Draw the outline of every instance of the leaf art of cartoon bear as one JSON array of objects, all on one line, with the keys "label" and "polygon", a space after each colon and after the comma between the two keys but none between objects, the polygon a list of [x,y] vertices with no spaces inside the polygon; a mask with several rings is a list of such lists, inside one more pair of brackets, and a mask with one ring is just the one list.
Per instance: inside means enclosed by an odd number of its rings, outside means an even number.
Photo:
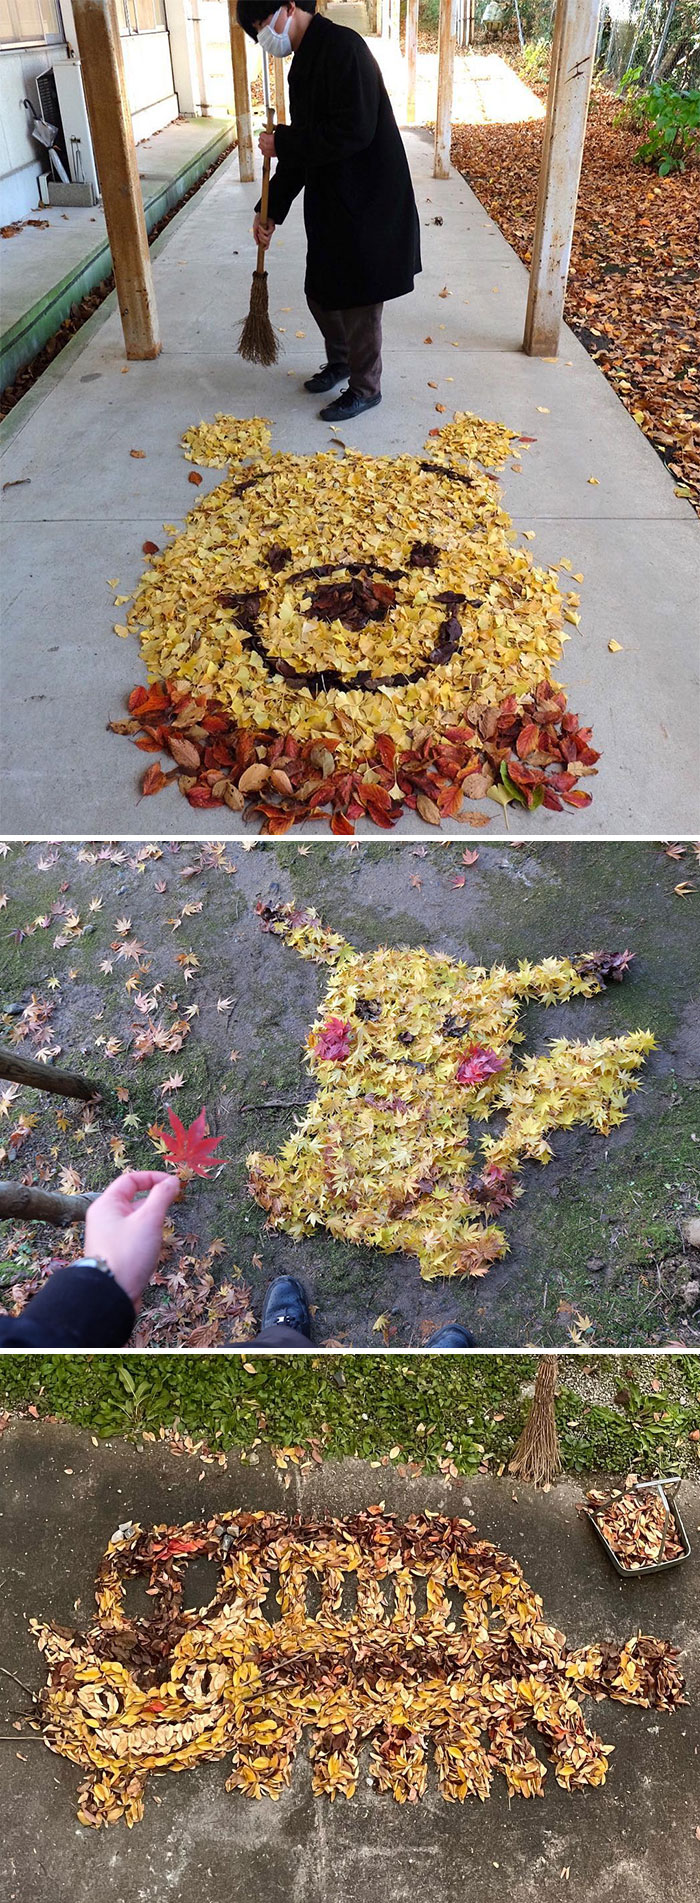
[{"label": "leaf art of cartoon bear", "polygon": [[561,596],[556,569],[537,569],[526,547],[516,547],[494,474],[518,446],[514,431],[461,413],[432,435],[422,456],[374,457],[336,445],[312,456],[270,451],[266,421],[222,417],[187,431],[182,441],[189,460],[229,469],[225,479],[190,512],[185,529],[163,551],[146,542],[152,561],[137,589],[122,635],[139,629],[150,685],[132,690],[128,720],[111,723],[114,731],[136,735],[139,749],[168,756],[169,772],[155,762],[143,777],[142,792],[155,793],[174,778],[193,807],[251,808],[267,832],[280,833],[305,817],[326,817],[336,833],[351,833],[360,818],[391,828],[405,806],[436,826],[476,798],[559,811],[591,803],[585,784],[599,757],[551,674],[567,637],[563,622],[578,623],[578,595]]},{"label": "leaf art of cartoon bear", "polygon": [[[309,1731],[314,1794],[354,1796],[362,1745],[370,1739],[369,1782],[401,1802],[420,1799],[427,1787],[427,1747],[432,1745],[440,1792],[449,1801],[488,1797],[494,1770],[505,1776],[509,1795],[542,1796],[546,1773],[527,1732],[536,1732],[547,1750],[558,1783],[569,1792],[604,1783],[612,1748],[588,1729],[580,1703],[587,1696],[667,1711],[685,1702],[676,1651],[664,1641],[638,1634],[620,1646],[605,1641],[569,1651],[564,1635],[544,1620],[542,1601],[526,1582],[518,1564],[459,1519],[414,1514],[404,1525],[374,1506],[351,1519],[320,1522],[260,1512],[227,1513],[205,1524],[119,1528],[107,1547],[97,1580],[97,1620],[83,1633],[31,1621],[50,1672],[38,1704],[46,1745],[85,1769],[77,1815],[86,1826],[141,1818],[147,1774],[189,1768],[203,1761],[231,1757],[226,1789],[276,1799],[289,1784],[303,1731]],[[210,1604],[197,1610],[183,1608],[183,1582],[189,1559],[204,1555],[219,1563],[218,1585]],[[149,1619],[126,1616],[123,1589],[135,1574],[148,1578],[152,1610]],[[312,1615],[306,1601],[310,1583],[321,1605]]]},{"label": "leaf art of cartoon bear", "polygon": [[[278,1157],[254,1152],[248,1159],[251,1190],[274,1224],[298,1238],[321,1225],[344,1240],[417,1255],[424,1280],[460,1274],[480,1276],[508,1250],[503,1231],[493,1219],[521,1193],[514,1175],[525,1158],[547,1163],[552,1154],[545,1133],[583,1123],[604,1134],[624,1120],[627,1094],[639,1086],[635,1074],[656,1042],[648,1030],[576,1044],[560,1037],[551,1042],[548,1054],[512,1062],[520,1009],[530,999],[546,1004],[601,993],[606,978],[622,980],[633,954],[593,953],[575,960],[548,958],[535,966],[522,961],[516,969],[472,967],[421,947],[357,952],[342,936],[325,929],[315,911],[259,906],[263,925],[304,957],[331,965],[332,973],[323,1006],[310,1035],[308,1061],[320,1090]],[[469,1119],[484,1121],[500,1111],[506,1118],[500,1133],[482,1138],[480,1171],[471,1174]]]}]

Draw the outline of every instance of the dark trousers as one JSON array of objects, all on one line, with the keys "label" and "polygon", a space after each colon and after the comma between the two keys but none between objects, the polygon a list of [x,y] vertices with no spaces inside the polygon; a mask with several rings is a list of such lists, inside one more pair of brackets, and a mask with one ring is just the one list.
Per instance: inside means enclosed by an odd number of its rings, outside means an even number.
[{"label": "dark trousers", "polygon": [[299,1331],[283,1323],[269,1325],[250,1341],[246,1346],[251,1347],[273,1349],[301,1349],[312,1346],[311,1340]]},{"label": "dark trousers", "polygon": [[344,309],[324,309],[307,296],[308,307],[323,336],[328,363],[349,373],[349,385],[353,392],[363,397],[373,397],[380,394],[382,367],[382,323],[383,303]]}]

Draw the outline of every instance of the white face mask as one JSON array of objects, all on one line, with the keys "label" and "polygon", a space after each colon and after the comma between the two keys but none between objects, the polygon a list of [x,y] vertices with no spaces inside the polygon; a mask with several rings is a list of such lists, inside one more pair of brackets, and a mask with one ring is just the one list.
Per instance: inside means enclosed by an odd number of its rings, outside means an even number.
[{"label": "white face mask", "polygon": [[258,28],[257,41],[270,58],[285,59],[292,55],[293,49],[289,36],[288,27],[279,35],[269,23]]}]

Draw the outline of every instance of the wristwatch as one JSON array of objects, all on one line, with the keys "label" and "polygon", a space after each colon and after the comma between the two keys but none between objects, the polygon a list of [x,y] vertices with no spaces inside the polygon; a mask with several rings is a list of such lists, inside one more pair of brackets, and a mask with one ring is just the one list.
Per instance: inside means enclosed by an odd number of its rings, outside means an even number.
[{"label": "wristwatch", "polygon": [[115,1280],[112,1269],[104,1259],[95,1256],[91,1257],[83,1256],[74,1261],[71,1266],[93,1268]]}]

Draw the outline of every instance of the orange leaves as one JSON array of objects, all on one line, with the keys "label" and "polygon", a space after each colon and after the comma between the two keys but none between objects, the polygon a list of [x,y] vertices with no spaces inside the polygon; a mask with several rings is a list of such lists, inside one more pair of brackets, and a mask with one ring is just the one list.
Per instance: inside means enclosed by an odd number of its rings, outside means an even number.
[{"label": "orange leaves", "polygon": [[148,796],[156,794],[167,784],[167,777],[158,763],[154,763],[146,772],[141,783],[142,794]]},{"label": "orange leaves", "polygon": [[446,820],[488,825],[488,816],[468,811],[465,801],[486,799],[499,781],[529,809],[541,802],[551,811],[588,807],[592,796],[577,783],[580,773],[592,771],[599,755],[590,745],[590,733],[566,707],[565,695],[543,679],[533,694],[518,702],[513,694],[499,706],[471,702],[468,723],[448,726],[443,735],[425,732],[419,746],[402,751],[390,735],[378,733],[372,754],[351,771],[336,768],[337,736],[300,743],[292,734],[271,736],[237,729],[216,702],[172,695],[167,681],[134,689],[128,700],[131,723],[113,723],[116,732],[142,728],[134,743],[143,751],[169,751],[177,766],[168,773],[157,762],[143,775],[142,793],[156,794],[175,777],[192,807],[210,809],[224,804],[239,814],[249,805],[262,818],[264,831],[278,836],[309,816],[323,817],[336,836],[352,836],[356,820],[365,814],[382,830],[392,829],[403,810],[414,811],[425,824],[438,828]]},{"label": "orange leaves", "polygon": [[[695,367],[697,356],[697,256],[698,248],[697,171],[692,169],[654,197],[653,217],[647,217],[648,174],[633,161],[640,135],[615,124],[620,100],[599,92],[593,96],[588,120],[565,310],[565,316],[678,482],[682,493],[700,509],[700,394]],[[453,133],[452,157],[522,259],[530,261],[542,137],[542,122],[508,126],[457,126]]]}]

